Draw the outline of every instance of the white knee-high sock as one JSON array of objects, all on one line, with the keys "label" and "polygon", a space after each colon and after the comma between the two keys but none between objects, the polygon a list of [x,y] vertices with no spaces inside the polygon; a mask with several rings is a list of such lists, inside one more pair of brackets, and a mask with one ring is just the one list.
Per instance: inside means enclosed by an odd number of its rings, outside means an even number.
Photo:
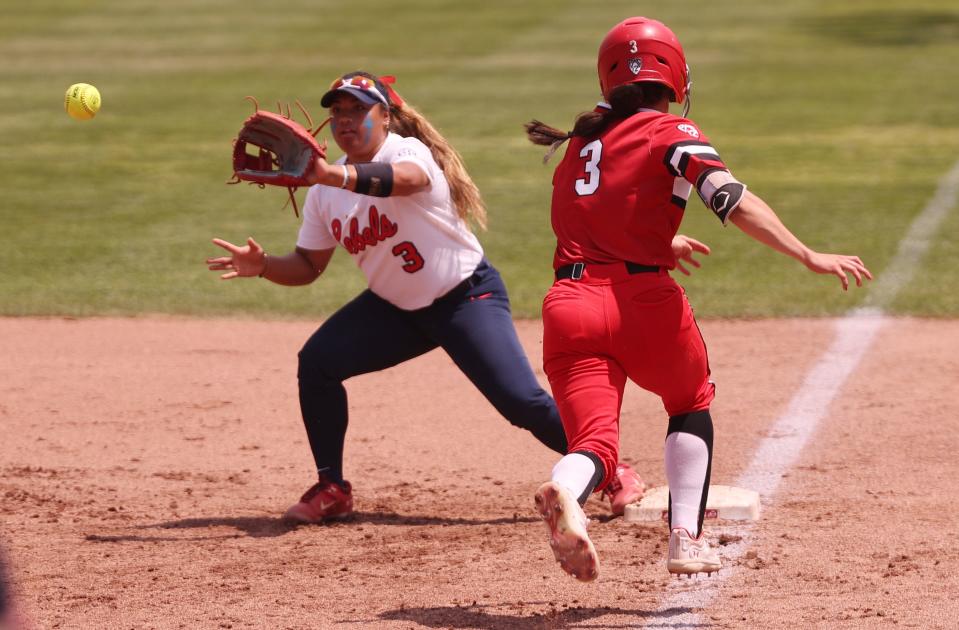
[{"label": "white knee-high sock", "polygon": [[698,436],[682,432],[668,434],[665,444],[665,466],[671,500],[671,528],[683,527],[694,537],[698,536],[699,511],[705,487],[707,471],[709,467],[709,450],[705,441]]},{"label": "white knee-high sock", "polygon": [[594,461],[582,453],[571,453],[563,457],[553,468],[551,479],[569,492],[576,499],[582,504],[596,486],[597,480],[602,478],[602,473],[598,472]]}]

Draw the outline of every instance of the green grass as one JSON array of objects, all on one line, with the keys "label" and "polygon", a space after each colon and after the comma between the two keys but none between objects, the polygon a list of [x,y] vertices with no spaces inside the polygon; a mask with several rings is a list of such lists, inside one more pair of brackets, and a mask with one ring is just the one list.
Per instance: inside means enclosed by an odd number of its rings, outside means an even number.
[{"label": "green grass", "polygon": [[[411,1],[398,11],[393,3],[284,2],[282,11],[252,13],[252,5],[222,1],[54,0],[0,7],[0,134],[5,140],[0,160],[0,315],[80,315],[156,313],[266,317],[314,317],[332,312],[365,285],[345,251],[339,251],[324,278],[309,287],[290,289],[259,281],[220,282],[203,264],[213,236],[239,241],[252,234],[272,253],[291,249],[299,225],[289,210],[281,212],[285,191],[223,185],[230,175],[230,141],[250,108],[242,97],[252,93],[263,103],[299,98],[318,112],[318,98],[335,75],[354,68],[398,75],[398,91],[432,120],[461,151],[490,208],[490,230],[479,235],[491,259],[504,274],[518,316],[536,316],[549,282],[553,243],[548,214],[551,168],[540,165],[541,149],[525,142],[520,124],[534,116],[564,127],[596,101],[595,49],[608,27],[639,9],[631,2],[586,3],[563,0],[465,2]],[[768,201],[797,235],[817,249],[859,254],[880,275],[910,222],[930,198],[939,179],[959,157],[959,10],[948,0],[903,3],[891,0],[855,4],[800,1],[785,3],[647,2],[641,10],[670,24],[685,44],[694,80],[693,114],[737,176]],[[724,228],[694,199],[681,229],[715,247],[702,270],[683,282],[701,317],[838,314],[862,301],[867,291],[841,293],[836,280],[807,273],[799,264],[753,242],[733,227]],[[914,280],[893,305],[896,313],[953,317],[959,314],[959,212],[951,213]],[[73,122],[61,109],[65,87],[83,80],[100,88],[104,109],[93,122]]]}]

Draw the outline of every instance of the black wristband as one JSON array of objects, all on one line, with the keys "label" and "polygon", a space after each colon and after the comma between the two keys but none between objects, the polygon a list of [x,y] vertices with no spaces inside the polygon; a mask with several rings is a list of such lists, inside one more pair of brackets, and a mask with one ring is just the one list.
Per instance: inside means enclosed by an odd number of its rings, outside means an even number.
[{"label": "black wristband", "polygon": [[355,193],[379,197],[387,197],[391,195],[393,186],[393,168],[391,164],[375,162],[353,164],[357,174]]}]

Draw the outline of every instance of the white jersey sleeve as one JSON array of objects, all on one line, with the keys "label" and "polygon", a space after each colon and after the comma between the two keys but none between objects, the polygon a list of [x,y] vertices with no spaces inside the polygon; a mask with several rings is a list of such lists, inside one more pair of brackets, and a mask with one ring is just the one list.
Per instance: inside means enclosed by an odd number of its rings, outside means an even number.
[{"label": "white jersey sleeve", "polygon": [[405,162],[409,162],[418,166],[427,176],[432,185],[434,178],[433,167],[437,167],[428,148],[422,143],[418,141],[413,141],[409,138],[401,138],[397,143],[398,147],[391,157],[391,164],[395,164]]}]

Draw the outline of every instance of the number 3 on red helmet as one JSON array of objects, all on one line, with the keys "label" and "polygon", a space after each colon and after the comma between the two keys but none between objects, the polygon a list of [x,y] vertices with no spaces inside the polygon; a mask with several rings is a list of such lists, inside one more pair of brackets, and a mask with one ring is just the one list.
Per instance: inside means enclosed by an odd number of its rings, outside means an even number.
[{"label": "number 3 on red helmet", "polygon": [[682,104],[688,99],[691,85],[688,66],[681,44],[673,32],[661,22],[643,17],[631,17],[618,24],[609,31],[601,43],[598,54],[598,76],[603,97],[608,100],[611,91],[618,86],[638,82],[648,81],[664,84],[673,91],[672,101]]}]

